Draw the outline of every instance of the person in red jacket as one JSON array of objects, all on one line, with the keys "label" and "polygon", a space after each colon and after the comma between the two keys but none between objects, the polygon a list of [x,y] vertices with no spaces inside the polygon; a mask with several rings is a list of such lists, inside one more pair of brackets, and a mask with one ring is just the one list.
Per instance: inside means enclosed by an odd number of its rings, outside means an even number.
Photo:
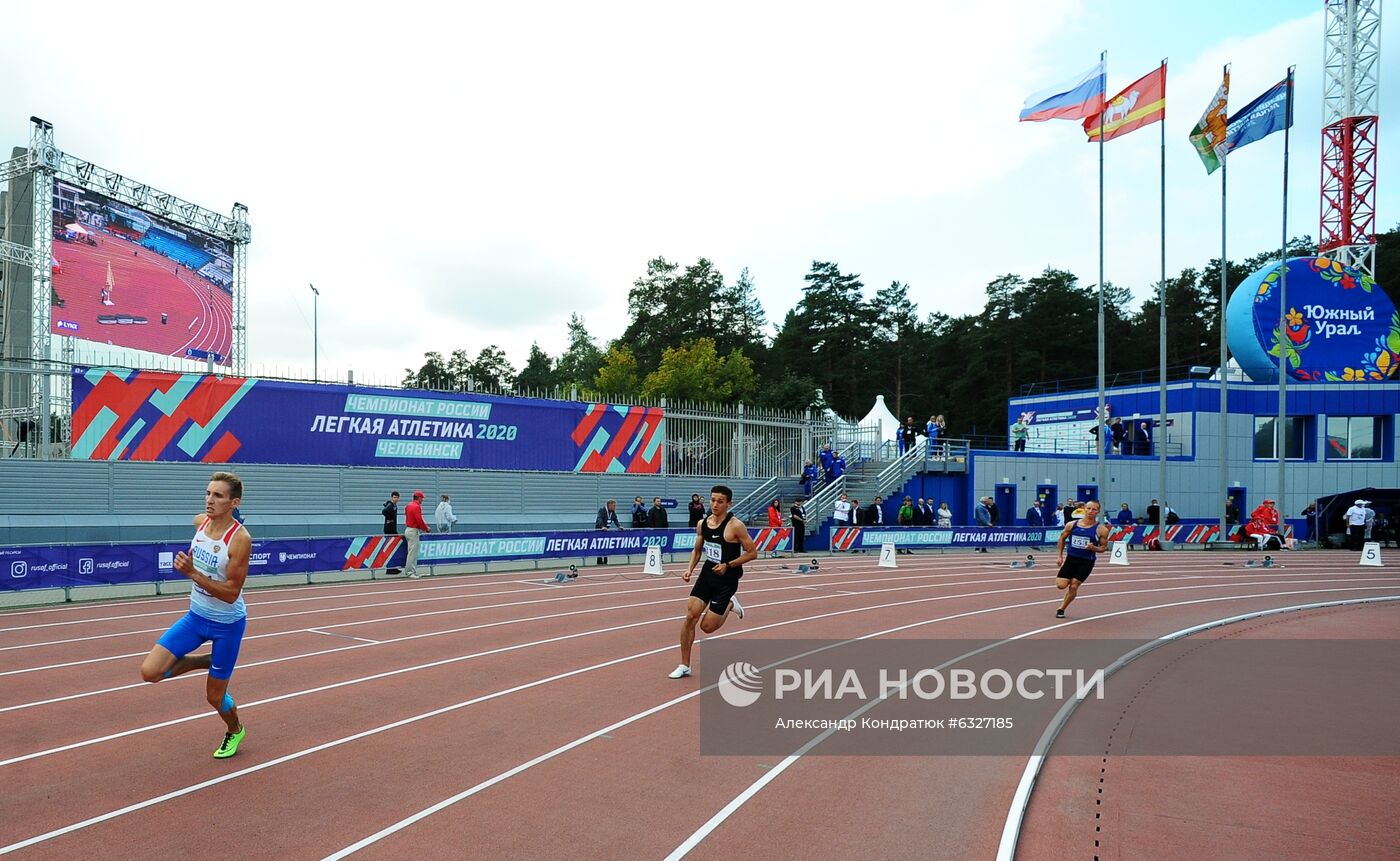
[{"label": "person in red jacket", "polygon": [[1250,520],[1244,532],[1259,544],[1260,549],[1269,549],[1271,545],[1282,546],[1282,540],[1279,534],[1279,515],[1273,499],[1264,499],[1262,503],[1251,513]]},{"label": "person in red jacket", "polygon": [[420,535],[431,531],[423,517],[422,508],[422,501],[425,497],[424,491],[419,490],[414,492],[412,502],[405,508],[405,534],[407,546],[407,557],[405,566],[403,570],[411,578],[416,579],[420,577],[416,569],[416,564],[419,547]]},{"label": "person in red jacket", "polygon": [[781,527],[783,522],[780,505],[780,499],[775,498],[770,505],[767,511],[768,523],[769,527]]}]

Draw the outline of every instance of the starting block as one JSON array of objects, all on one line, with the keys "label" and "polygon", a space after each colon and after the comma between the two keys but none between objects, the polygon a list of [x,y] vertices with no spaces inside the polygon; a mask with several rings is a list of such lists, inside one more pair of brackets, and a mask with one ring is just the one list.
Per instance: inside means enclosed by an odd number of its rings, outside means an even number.
[{"label": "starting block", "polygon": [[1266,568],[1271,568],[1275,566],[1271,556],[1265,555],[1262,561],[1258,561],[1251,559],[1246,562],[1246,567],[1251,568],[1259,567]]},{"label": "starting block", "polygon": [[1028,554],[1025,562],[1015,560],[1010,563],[1010,568],[1015,569],[1019,569],[1023,568],[1028,569],[1034,568],[1036,563],[1032,554]]},{"label": "starting block", "polygon": [[562,583],[568,581],[568,575],[564,572],[556,572],[552,580],[545,582]]}]

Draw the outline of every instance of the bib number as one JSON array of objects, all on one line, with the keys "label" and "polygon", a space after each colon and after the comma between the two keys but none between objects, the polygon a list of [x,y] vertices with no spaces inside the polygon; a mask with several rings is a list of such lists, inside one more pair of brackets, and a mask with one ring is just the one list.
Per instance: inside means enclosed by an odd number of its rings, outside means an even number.
[{"label": "bib number", "polygon": [[706,561],[716,564],[722,564],[722,547],[718,543],[706,540],[703,544],[703,551]]}]

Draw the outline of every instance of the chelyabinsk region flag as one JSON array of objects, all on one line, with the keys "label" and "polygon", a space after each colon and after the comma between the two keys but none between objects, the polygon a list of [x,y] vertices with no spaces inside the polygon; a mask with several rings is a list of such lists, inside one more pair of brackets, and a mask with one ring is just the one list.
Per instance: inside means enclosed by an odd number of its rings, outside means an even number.
[{"label": "chelyabinsk region flag", "polygon": [[1106,85],[1106,63],[1102,60],[1095,66],[1075,77],[1040,91],[1027,98],[1020,113],[1019,120],[1036,122],[1054,119],[1081,119],[1088,116],[1095,116],[1103,110]]},{"label": "chelyabinsk region flag", "polygon": [[1292,82],[1291,77],[1283,80],[1239,111],[1229,120],[1226,138],[1229,152],[1292,126],[1291,101],[1289,92]]},{"label": "chelyabinsk region flag", "polygon": [[1204,163],[1208,174],[1212,173],[1221,166],[1220,158],[1227,150],[1226,138],[1228,126],[1227,113],[1229,82],[1229,71],[1227,67],[1223,74],[1222,82],[1210,104],[1190,134],[1190,139]]},{"label": "chelyabinsk region flag", "polygon": [[1166,65],[1162,66],[1130,85],[1114,97],[1107,100],[1104,111],[1084,119],[1083,126],[1090,142],[1098,141],[1101,127],[1104,141],[1108,141],[1164,119],[1165,109]]}]

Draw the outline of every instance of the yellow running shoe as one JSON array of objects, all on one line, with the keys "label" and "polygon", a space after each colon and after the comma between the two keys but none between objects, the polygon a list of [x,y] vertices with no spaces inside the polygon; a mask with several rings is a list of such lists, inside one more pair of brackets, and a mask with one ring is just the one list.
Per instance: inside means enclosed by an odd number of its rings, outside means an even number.
[{"label": "yellow running shoe", "polygon": [[223,741],[219,747],[213,754],[213,758],[228,758],[234,756],[237,752],[240,744],[246,735],[246,724],[236,733],[226,732]]}]

